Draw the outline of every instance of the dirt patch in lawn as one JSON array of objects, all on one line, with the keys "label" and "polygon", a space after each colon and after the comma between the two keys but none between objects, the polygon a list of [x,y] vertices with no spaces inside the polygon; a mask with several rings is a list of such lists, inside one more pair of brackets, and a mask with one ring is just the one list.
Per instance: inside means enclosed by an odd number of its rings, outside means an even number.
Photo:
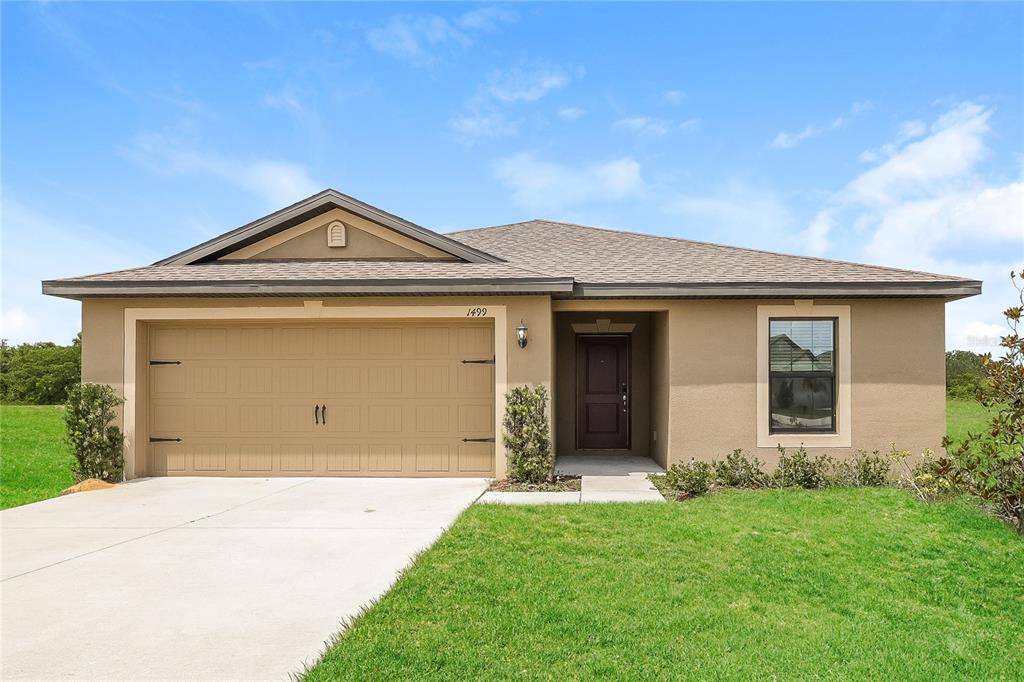
[{"label": "dirt patch in lawn", "polygon": [[95,478],[89,478],[62,490],[60,494],[63,495],[111,488],[115,485]]},{"label": "dirt patch in lawn", "polygon": [[562,492],[566,491],[577,492],[581,490],[581,477],[558,475],[551,482],[533,483],[525,483],[515,482],[505,479],[495,481],[489,486],[488,491],[505,492]]}]

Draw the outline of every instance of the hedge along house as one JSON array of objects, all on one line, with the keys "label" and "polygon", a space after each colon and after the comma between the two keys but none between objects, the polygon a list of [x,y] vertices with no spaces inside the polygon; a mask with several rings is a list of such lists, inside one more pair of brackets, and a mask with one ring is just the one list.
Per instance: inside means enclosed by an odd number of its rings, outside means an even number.
[{"label": "hedge along house", "polygon": [[772,464],[779,443],[842,456],[894,442],[911,449],[937,447],[944,432],[944,303],[981,292],[981,282],[955,277],[766,252],[539,220],[441,235],[332,190],[325,191],[148,267],[44,282],[43,293],[82,300],[83,381],[108,383],[124,394],[126,476],[193,475],[268,476],[502,476],[507,464],[500,436],[504,394],[512,385],[539,384],[551,389],[553,436],[557,454],[649,455],[660,464],[721,456],[740,447]]}]

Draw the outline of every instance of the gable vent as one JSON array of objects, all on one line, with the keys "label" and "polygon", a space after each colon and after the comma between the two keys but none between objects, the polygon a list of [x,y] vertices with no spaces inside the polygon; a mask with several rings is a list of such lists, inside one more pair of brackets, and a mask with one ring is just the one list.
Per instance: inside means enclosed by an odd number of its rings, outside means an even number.
[{"label": "gable vent", "polygon": [[346,225],[340,221],[332,221],[327,228],[327,243],[329,247],[346,247]]}]

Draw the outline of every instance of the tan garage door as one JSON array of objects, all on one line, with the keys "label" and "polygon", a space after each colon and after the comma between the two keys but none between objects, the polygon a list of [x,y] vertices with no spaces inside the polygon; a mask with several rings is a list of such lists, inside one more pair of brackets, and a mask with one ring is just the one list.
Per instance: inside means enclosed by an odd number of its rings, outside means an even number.
[{"label": "tan garage door", "polygon": [[151,470],[155,475],[352,476],[479,476],[494,474],[494,412],[493,325],[488,321],[363,321],[312,323],[155,323],[150,327],[147,418]]}]

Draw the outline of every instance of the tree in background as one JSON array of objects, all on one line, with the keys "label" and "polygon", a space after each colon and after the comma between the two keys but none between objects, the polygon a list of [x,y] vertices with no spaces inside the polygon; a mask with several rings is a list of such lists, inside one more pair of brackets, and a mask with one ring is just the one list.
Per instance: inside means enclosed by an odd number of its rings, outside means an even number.
[{"label": "tree in background", "polygon": [[28,343],[12,346],[5,340],[0,341],[0,402],[10,404],[35,404],[39,405],[60,404],[65,401],[69,389],[79,384],[81,369],[81,337],[79,333],[70,346],[61,346],[50,342]]},{"label": "tree in background", "polygon": [[987,377],[982,355],[966,350],[946,351],[946,388],[948,396],[959,399],[972,400],[984,389]]},{"label": "tree in background", "polygon": [[[1024,535],[1024,338],[1021,324],[1024,317],[1024,284],[1018,284],[1018,273],[1011,272],[1011,278],[1018,293],[1019,304],[1007,308],[1004,313],[1010,332],[1001,338],[1000,344],[1005,350],[1003,357],[997,360],[987,354],[981,359],[987,376],[980,398],[981,403],[993,411],[993,416],[987,430],[980,433],[969,433],[968,437],[950,452],[950,457],[962,474],[968,491],[995,505],[1001,515],[1015,525],[1020,533]],[[951,444],[947,438],[943,446],[948,448]]]}]

